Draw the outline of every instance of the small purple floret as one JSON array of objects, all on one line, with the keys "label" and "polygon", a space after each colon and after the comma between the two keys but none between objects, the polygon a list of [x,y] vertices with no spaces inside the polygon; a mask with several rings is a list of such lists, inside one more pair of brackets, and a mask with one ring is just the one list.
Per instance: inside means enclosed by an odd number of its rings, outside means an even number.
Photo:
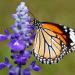
[{"label": "small purple floret", "polygon": [[4,63],[0,63],[0,70],[1,70],[6,67],[6,64]]},{"label": "small purple floret", "polygon": [[31,75],[30,72],[30,71],[27,67],[24,71],[24,75]]},{"label": "small purple floret", "polygon": [[9,71],[9,75],[19,75],[19,67],[11,67]]},{"label": "small purple floret", "polygon": [[6,35],[9,35],[10,34],[8,29],[5,29],[4,31]]},{"label": "small purple floret", "polygon": [[25,49],[24,41],[18,40],[13,40],[13,41],[9,43],[9,47],[13,50],[14,50],[14,52],[20,51]]},{"label": "small purple floret", "polygon": [[7,39],[7,36],[2,34],[0,34],[0,41],[3,41]]},{"label": "small purple floret", "polygon": [[41,70],[40,66],[36,65],[36,61],[34,61],[30,64],[29,68],[32,70],[39,71]]},{"label": "small purple floret", "polygon": [[38,65],[35,65],[33,68],[33,70],[38,71],[42,70],[41,69]]},{"label": "small purple floret", "polygon": [[9,62],[8,58],[5,58],[5,61],[0,63],[0,70],[6,67],[10,68],[12,66]]}]

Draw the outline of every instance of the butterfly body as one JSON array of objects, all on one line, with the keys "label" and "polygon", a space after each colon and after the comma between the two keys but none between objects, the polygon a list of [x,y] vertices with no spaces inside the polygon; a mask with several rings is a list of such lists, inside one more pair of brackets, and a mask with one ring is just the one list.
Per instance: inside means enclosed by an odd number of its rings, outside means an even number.
[{"label": "butterfly body", "polygon": [[55,63],[61,60],[65,54],[68,54],[66,53],[73,51],[71,49],[71,45],[69,45],[73,42],[72,41],[70,38],[70,33],[69,35],[70,30],[67,26],[67,28],[64,28],[64,26],[61,26],[58,24],[47,22],[40,22],[36,20],[36,22],[34,22],[34,26],[36,30],[36,34],[35,37],[33,50],[34,54],[35,57],[43,63],[50,64]]}]

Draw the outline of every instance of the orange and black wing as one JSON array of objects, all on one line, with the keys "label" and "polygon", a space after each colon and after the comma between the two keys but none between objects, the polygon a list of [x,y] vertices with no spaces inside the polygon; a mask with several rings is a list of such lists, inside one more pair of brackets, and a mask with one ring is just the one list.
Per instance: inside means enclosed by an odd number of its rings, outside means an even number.
[{"label": "orange and black wing", "polygon": [[70,39],[69,39],[68,35],[64,30],[62,27],[57,24],[43,22],[40,26],[38,30],[37,28],[35,39],[34,41],[34,45],[33,49],[35,57],[43,63],[48,63],[46,64],[52,63],[50,64],[55,63],[62,59],[63,56],[68,52]]}]

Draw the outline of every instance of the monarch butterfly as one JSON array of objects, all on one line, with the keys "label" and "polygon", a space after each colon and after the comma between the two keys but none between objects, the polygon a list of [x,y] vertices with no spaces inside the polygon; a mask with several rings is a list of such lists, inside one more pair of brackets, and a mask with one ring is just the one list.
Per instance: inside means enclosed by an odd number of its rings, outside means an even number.
[{"label": "monarch butterfly", "polygon": [[53,23],[47,22],[39,22],[38,20],[34,19],[33,22],[34,28],[35,26],[36,33],[34,42],[33,47],[33,51],[35,58],[39,60],[40,62],[48,64],[51,64],[59,62],[63,57],[65,55],[75,50],[75,31],[72,29],[68,27],[61,25]]}]

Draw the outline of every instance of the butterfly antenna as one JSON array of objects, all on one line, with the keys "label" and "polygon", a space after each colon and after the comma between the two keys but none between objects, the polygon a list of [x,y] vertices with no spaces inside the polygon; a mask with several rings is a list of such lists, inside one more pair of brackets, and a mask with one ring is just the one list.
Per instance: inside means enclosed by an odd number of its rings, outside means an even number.
[{"label": "butterfly antenna", "polygon": [[29,12],[33,18],[34,19],[36,19],[34,15],[29,11]]},{"label": "butterfly antenna", "polygon": [[35,17],[30,11],[28,12],[32,15],[31,22],[34,23],[34,24],[39,22],[39,20],[35,18]]}]

